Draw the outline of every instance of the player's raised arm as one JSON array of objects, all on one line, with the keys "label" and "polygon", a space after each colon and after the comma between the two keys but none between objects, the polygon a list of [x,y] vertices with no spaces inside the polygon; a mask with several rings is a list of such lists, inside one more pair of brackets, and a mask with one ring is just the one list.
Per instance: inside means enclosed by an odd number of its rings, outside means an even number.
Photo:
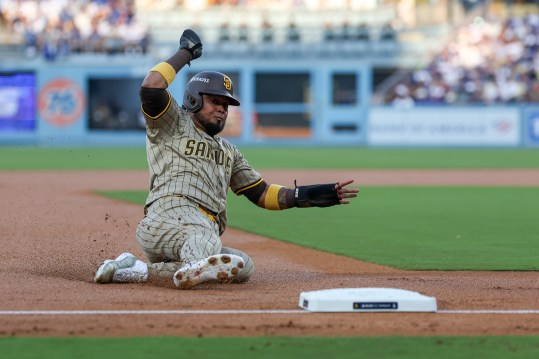
[{"label": "player's raised arm", "polygon": [[140,91],[140,96],[144,112],[151,116],[155,116],[163,111],[169,103],[170,95],[166,90],[175,78],[177,73],[187,64],[192,60],[199,58],[202,54],[202,44],[200,38],[193,30],[187,29],[182,34],[180,40],[180,45],[178,51],[165,61],[154,66],[149,72],[143,81]]},{"label": "player's raised arm", "polygon": [[349,204],[348,199],[356,197],[359,190],[347,188],[347,186],[353,183],[353,180],[329,184],[321,184],[301,186],[291,189],[275,184],[268,184],[263,180],[255,186],[246,190],[242,193],[252,202],[263,208],[271,210],[281,210],[296,207],[302,208],[313,207],[327,207],[340,204]]},{"label": "player's raised arm", "polygon": [[176,75],[186,64],[190,64],[190,61],[199,58],[202,54],[203,47],[200,38],[193,30],[187,29],[182,34],[180,40],[180,45],[177,52],[165,61],[158,64],[152,68],[144,80],[141,86],[148,88],[158,88],[163,89],[167,88],[174,79]]}]

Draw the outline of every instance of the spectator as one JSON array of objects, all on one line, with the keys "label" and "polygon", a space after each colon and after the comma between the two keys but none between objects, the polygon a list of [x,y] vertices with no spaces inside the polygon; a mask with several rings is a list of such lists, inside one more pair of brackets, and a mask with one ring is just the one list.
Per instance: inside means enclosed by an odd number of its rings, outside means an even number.
[{"label": "spectator", "polygon": [[221,24],[219,32],[219,42],[222,43],[228,42],[232,40],[231,39],[230,30],[228,22],[225,22]]},{"label": "spectator", "polygon": [[332,24],[330,22],[326,22],[324,26],[323,39],[326,43],[328,43],[336,40],[336,36],[335,31]]},{"label": "spectator", "polygon": [[[412,89],[410,93],[416,104],[445,103],[483,103],[487,104],[525,102],[538,102],[539,98],[537,94],[538,84],[536,74],[539,70],[539,15],[528,15],[524,17],[511,17],[503,21],[492,19],[485,20],[478,19],[476,23],[459,28],[455,38],[437,54],[425,68],[413,71],[403,78],[400,84],[410,84]],[[386,103],[391,103],[399,96],[391,90],[386,97]]]},{"label": "spectator", "polygon": [[[74,2],[63,0],[38,1],[34,0],[1,0],[0,16],[8,29],[23,36],[26,48],[26,53],[30,56],[40,51],[49,60],[83,51],[120,53],[133,46],[135,39],[140,42],[135,46],[142,47],[147,47],[147,28],[141,25],[136,18],[134,0],[81,0]],[[127,38],[119,35],[121,32],[120,28],[126,24],[130,25],[136,36],[131,35]]]},{"label": "spectator", "polygon": [[261,39],[263,43],[269,43],[273,42],[273,28],[270,22],[266,19],[264,19],[262,23],[261,32]]},{"label": "spectator", "polygon": [[383,41],[396,41],[396,32],[390,22],[389,22],[385,24],[384,24],[381,30],[380,36],[380,40]]},{"label": "spectator", "polygon": [[407,86],[403,84],[400,84],[395,87],[395,95],[392,101],[392,105],[396,108],[401,109],[409,109],[414,107],[414,99],[410,96],[410,92]]},{"label": "spectator", "polygon": [[352,36],[350,27],[348,22],[346,21],[344,21],[341,26],[340,35],[340,39],[343,41],[348,41],[352,39]]},{"label": "spectator", "polygon": [[370,41],[370,30],[367,24],[366,23],[363,23],[359,24],[356,30],[355,39],[361,42],[366,42]]},{"label": "spectator", "polygon": [[293,43],[298,42],[301,40],[301,36],[299,30],[296,25],[293,21],[290,21],[288,26],[287,31],[286,37],[288,41]]},{"label": "spectator", "polygon": [[244,22],[242,22],[238,30],[238,41],[240,42],[244,42],[244,43],[248,42],[249,38],[249,30],[246,23]]}]

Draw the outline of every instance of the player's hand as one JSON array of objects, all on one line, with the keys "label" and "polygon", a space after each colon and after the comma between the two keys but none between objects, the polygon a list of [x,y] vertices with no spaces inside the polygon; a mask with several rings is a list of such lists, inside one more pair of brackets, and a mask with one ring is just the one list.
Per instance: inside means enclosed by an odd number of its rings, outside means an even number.
[{"label": "player's hand", "polygon": [[357,197],[358,189],[354,189],[344,188],[355,181],[351,180],[347,180],[349,181],[342,182],[338,182],[335,186],[339,200],[340,204],[349,204],[350,202],[345,199],[349,198],[352,198]]},{"label": "player's hand", "polygon": [[203,47],[200,39],[198,35],[194,31],[190,29],[186,29],[182,34],[180,41],[180,49],[186,49],[191,55],[193,60],[199,58],[202,54]]}]

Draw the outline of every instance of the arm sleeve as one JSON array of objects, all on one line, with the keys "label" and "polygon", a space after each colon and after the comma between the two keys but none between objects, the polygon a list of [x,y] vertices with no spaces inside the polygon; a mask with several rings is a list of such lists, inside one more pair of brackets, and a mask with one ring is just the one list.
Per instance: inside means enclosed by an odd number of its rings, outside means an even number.
[{"label": "arm sleeve", "polygon": [[[142,90],[144,86],[141,90],[142,112],[144,116],[146,124],[146,132],[148,139],[152,142],[163,141],[167,141],[172,139],[175,132],[183,130],[183,125],[188,117],[187,113],[181,109],[174,98],[167,90],[155,91],[160,89],[149,89],[153,91]],[[152,116],[146,110],[152,111],[159,112]],[[166,95],[166,102],[162,109]],[[148,106],[145,107],[145,100]],[[150,106],[152,110],[147,107]]]},{"label": "arm sleeve", "polygon": [[152,118],[156,118],[166,111],[166,110],[170,104],[171,97],[169,92],[165,89],[141,87],[140,92],[139,91],[142,106],[142,110],[144,114],[148,117]]},{"label": "arm sleeve", "polygon": [[268,185],[267,184],[264,180],[260,180],[254,184],[241,190],[238,194],[239,195],[243,194],[246,197],[252,202],[256,204],[258,204],[258,202],[265,190]]}]

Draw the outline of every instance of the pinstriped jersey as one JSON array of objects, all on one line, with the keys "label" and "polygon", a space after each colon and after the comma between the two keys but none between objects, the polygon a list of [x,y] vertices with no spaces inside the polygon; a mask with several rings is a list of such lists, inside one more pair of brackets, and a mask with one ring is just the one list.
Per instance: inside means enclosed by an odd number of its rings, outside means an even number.
[{"label": "pinstriped jersey", "polygon": [[226,224],[226,200],[228,188],[237,193],[261,180],[261,175],[250,166],[245,158],[234,145],[217,135],[213,137],[196,127],[189,116],[188,112],[181,108],[173,97],[169,94],[169,104],[163,112],[155,117],[150,116],[143,112],[146,120],[146,138],[147,156],[150,174],[149,193],[146,203],[147,207],[160,197],[167,196],[181,195],[191,199],[213,212],[218,214],[220,232],[224,231]]}]

